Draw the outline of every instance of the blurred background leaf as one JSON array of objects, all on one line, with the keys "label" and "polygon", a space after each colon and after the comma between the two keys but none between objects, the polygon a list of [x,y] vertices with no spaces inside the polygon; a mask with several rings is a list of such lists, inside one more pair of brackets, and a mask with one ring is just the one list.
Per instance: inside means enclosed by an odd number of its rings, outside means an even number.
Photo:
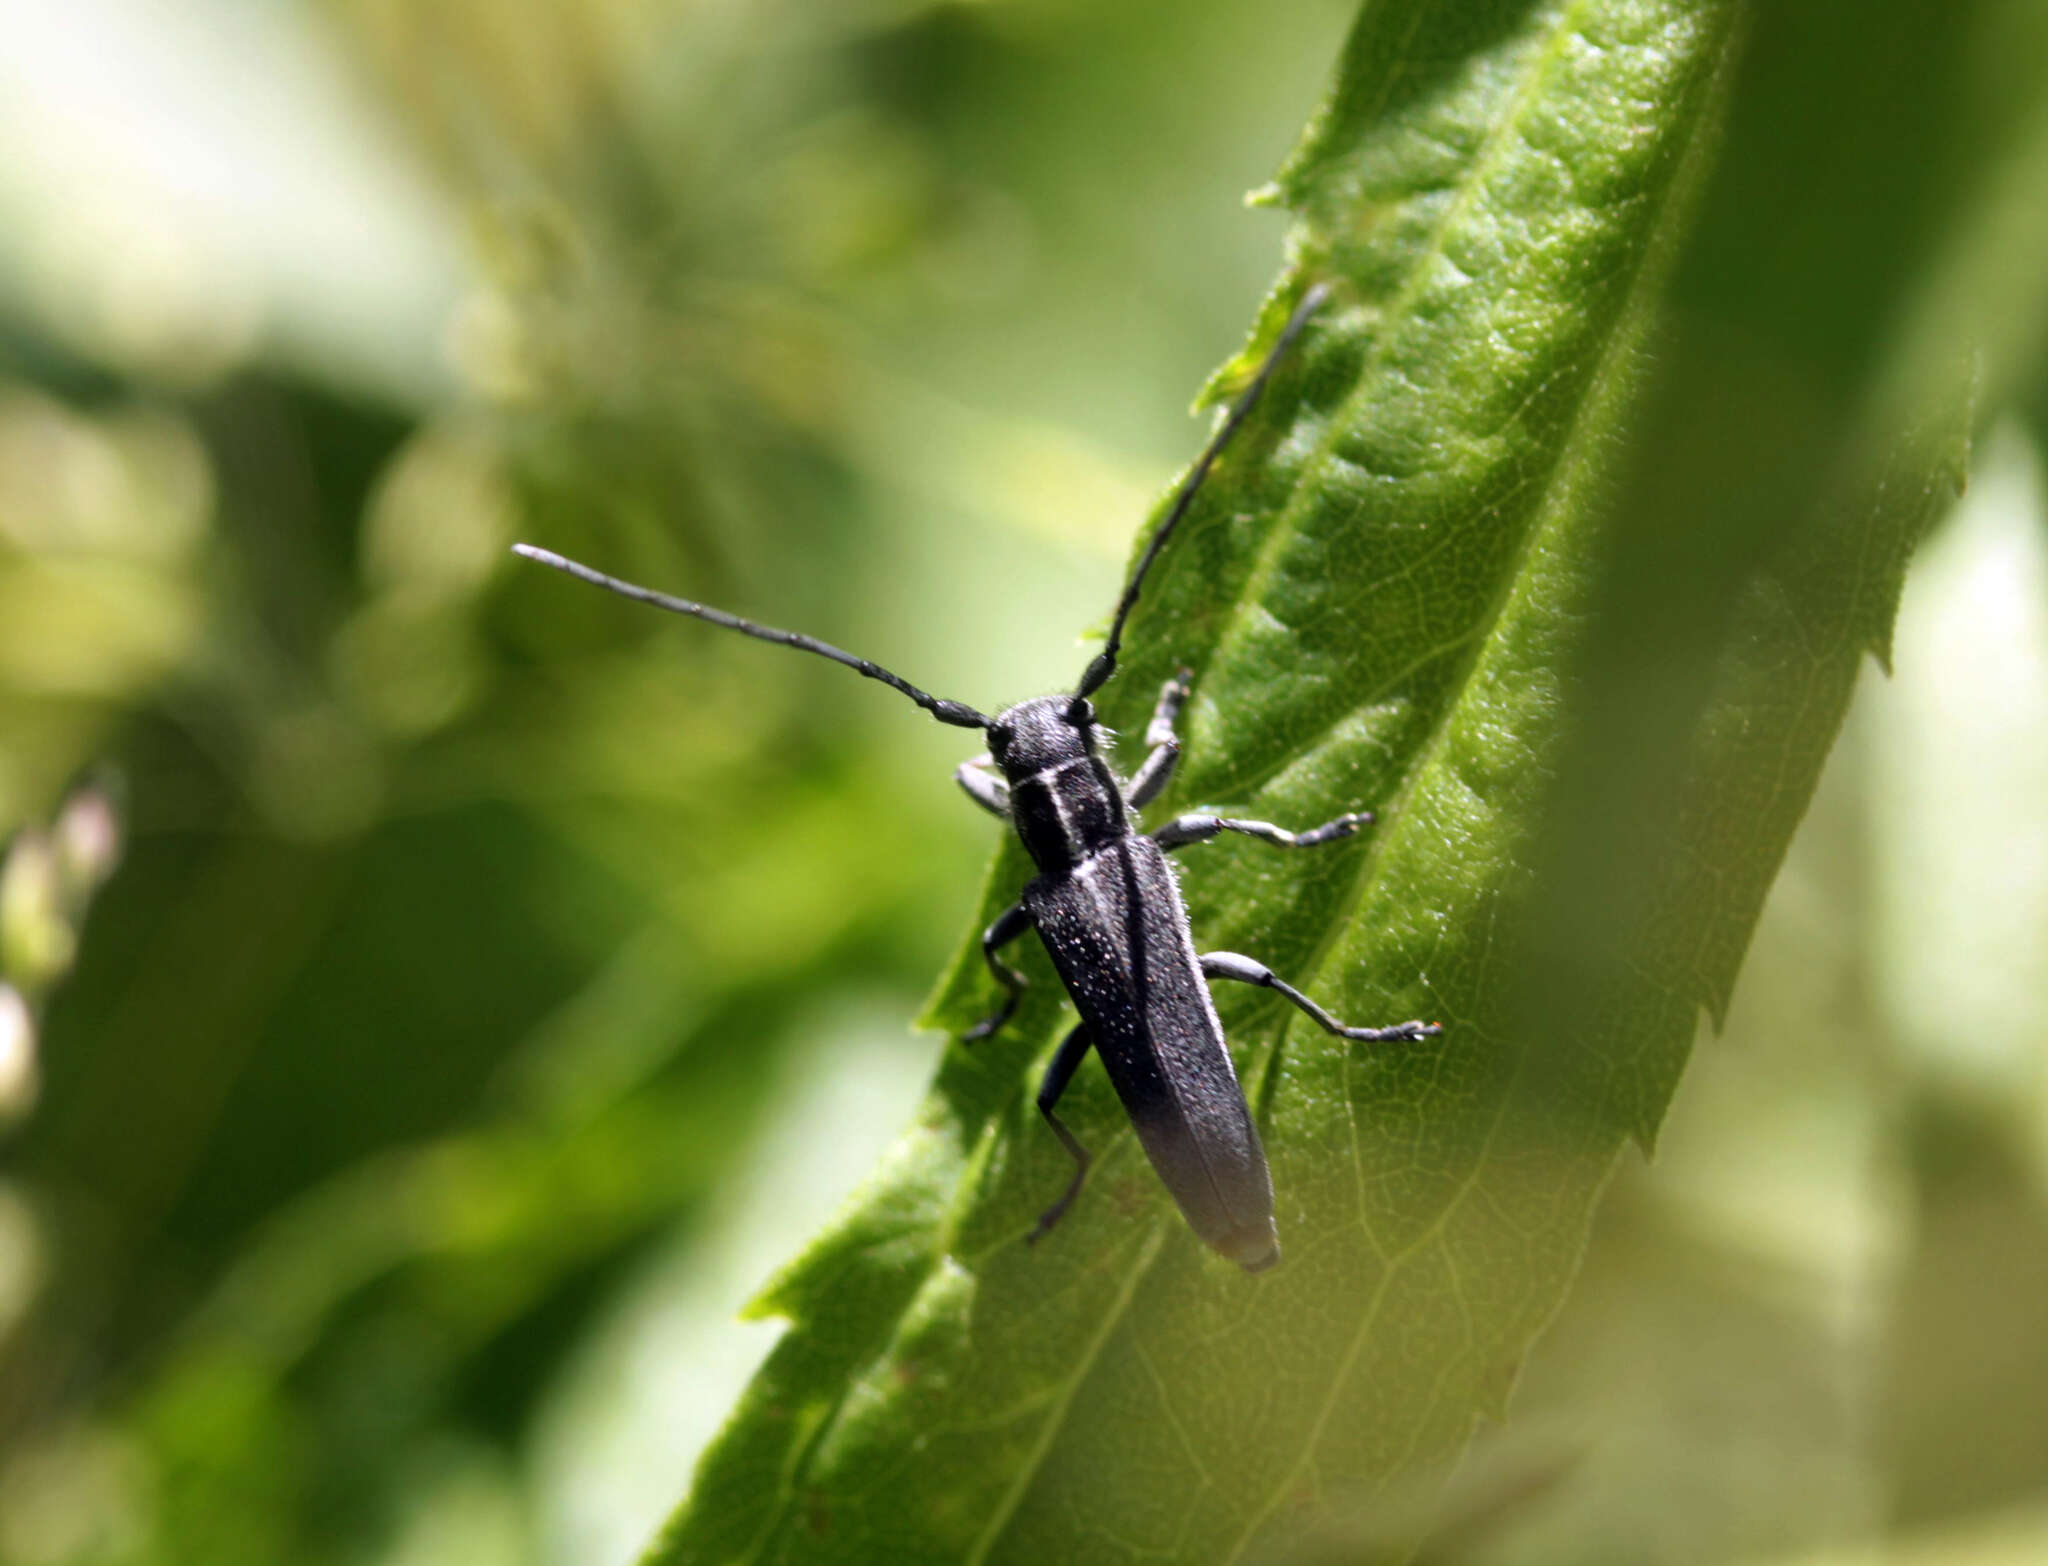
[{"label": "blurred background leaf", "polygon": [[[0,830],[11,838],[0,1039],[0,1561],[628,1561],[646,1544],[774,1330],[732,1317],[910,1120],[934,1050],[902,1026],[971,914],[990,832],[946,781],[958,741],[824,669],[666,626],[505,570],[514,532],[843,643],[984,704],[1036,692],[1074,666],[1146,503],[1199,438],[1181,412],[1273,276],[1282,226],[1237,204],[1272,173],[1331,74],[1353,9],[1046,1],[557,5],[8,0],[0,86]],[[1651,1168],[1623,1160],[1578,1290],[1437,1515],[1436,1559],[2018,1561],[2048,1542],[2048,1379],[2037,1310],[2048,1262],[2040,780],[2048,11],[2036,0],[1756,7],[1726,90],[1726,139],[1668,291],[1613,505],[1669,524],[1615,568],[1587,700],[1615,747],[1657,716],[1654,652],[1717,628],[1745,560],[1840,485],[1862,439],[1972,345],[1982,455],[1975,487],[1908,592],[1888,683],[1866,689],[1764,918],[1723,1038],[1700,1047]],[[1589,817],[1646,786],[1637,768],[1586,763]],[[1698,582],[1696,622],[1631,620],[1675,582]]]}]

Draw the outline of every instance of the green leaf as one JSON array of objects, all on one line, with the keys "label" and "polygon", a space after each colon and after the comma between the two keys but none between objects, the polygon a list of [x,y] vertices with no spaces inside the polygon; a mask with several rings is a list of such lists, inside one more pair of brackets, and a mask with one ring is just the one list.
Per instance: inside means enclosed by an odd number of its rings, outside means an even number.
[{"label": "green leaf", "polygon": [[[1297,214],[1291,263],[1247,349],[1210,389],[1229,395],[1312,279],[1338,284],[1149,582],[1105,716],[1132,733],[1176,664],[1196,670],[1171,811],[1202,804],[1300,826],[1367,804],[1381,821],[1365,838],[1300,857],[1231,842],[1187,854],[1184,885],[1200,946],[1252,952],[1350,1021],[1443,1020],[1441,1040],[1390,1049],[1331,1041],[1261,992],[1217,995],[1273,1164],[1285,1263],[1254,1280],[1205,1251],[1179,1222],[1094,1067],[1080,1073],[1061,1112],[1099,1156],[1084,1198],[1041,1245],[1022,1242],[1069,1169],[1030,1101],[1064,1008],[1042,957],[1018,1022],[995,1042],[948,1049],[918,1123],[842,1217],[756,1303],[791,1322],[652,1556],[655,1561],[1035,1561],[1401,1555],[1425,1523],[1427,1498],[1480,1419],[1500,1416],[1519,1361],[1568,1288],[1595,1197],[1623,1146],[1655,1135],[1703,1009],[1717,1013],[1866,652],[1884,648],[1907,551],[1959,474],[1966,421],[1924,421],[1898,441],[1901,401],[1887,389],[1829,447],[1829,470],[1764,527],[1673,543],[1655,513],[1613,504],[1646,335],[1713,136],[1734,7],[1667,0],[1460,4],[1383,0],[1363,10],[1332,95],[1271,193]],[[955,1032],[993,1001],[970,937],[927,1020]],[[1013,898],[1028,869],[1011,843],[992,868],[983,918]]]}]

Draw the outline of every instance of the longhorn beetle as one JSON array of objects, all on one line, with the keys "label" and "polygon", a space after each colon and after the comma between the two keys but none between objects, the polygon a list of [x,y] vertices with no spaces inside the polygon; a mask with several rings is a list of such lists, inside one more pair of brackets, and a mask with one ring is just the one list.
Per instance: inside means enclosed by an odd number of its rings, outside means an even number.
[{"label": "longhorn beetle", "polygon": [[1225,978],[1273,989],[1333,1036],[1362,1041],[1414,1041],[1440,1033],[1439,1025],[1413,1021],[1382,1028],[1347,1026],[1261,963],[1233,952],[1198,955],[1167,852],[1235,831],[1280,848],[1312,848],[1348,837],[1373,816],[1353,811],[1305,832],[1211,814],[1183,814],[1147,836],[1130,817],[1164,791],[1179,757],[1175,723],[1190,689],[1185,668],[1164,686],[1144,739],[1150,753],[1127,785],[1102,760],[1103,733],[1089,699],[1115,672],[1124,627],[1151,569],[1222,450],[1244,422],[1286,350],[1327,295],[1320,283],[1307,291],[1274,346],[1190,470],[1119,599],[1106,640],[1073,692],[1029,699],[990,717],[963,703],[934,697],[885,668],[809,636],[771,627],[622,581],[543,549],[518,543],[516,553],[618,594],[834,660],[899,691],[943,724],[985,731],[989,750],[961,765],[955,779],[975,803],[1012,824],[1040,872],[980,938],[984,960],[1004,994],[998,1009],[964,1034],[963,1044],[991,1037],[1011,1018],[1026,983],[997,953],[1035,928],[1081,1018],[1057,1049],[1037,1095],[1037,1107],[1075,1162],[1073,1178],[1028,1236],[1034,1242],[1060,1219],[1082,1188],[1091,1155],[1056,1113],[1056,1105],[1091,1044],[1095,1047],[1150,1159],[1193,1230],[1222,1255],[1257,1273],[1280,1259],[1269,1169],[1204,979]]}]

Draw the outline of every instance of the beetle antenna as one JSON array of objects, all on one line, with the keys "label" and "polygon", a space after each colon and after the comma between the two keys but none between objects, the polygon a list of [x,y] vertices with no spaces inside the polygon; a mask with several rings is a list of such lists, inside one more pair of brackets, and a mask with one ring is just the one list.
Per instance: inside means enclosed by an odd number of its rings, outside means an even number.
[{"label": "beetle antenna", "polygon": [[1248,416],[1293,340],[1329,295],[1329,285],[1318,282],[1305,292],[1253,379],[1235,403],[1178,490],[1166,518],[1155,531],[1119,601],[1103,648],[1090,662],[1075,693],[1076,702],[1087,697],[1104,684],[1115,671],[1124,625],[1137,601],[1149,569],[1188,510],[1211,467]]},{"label": "beetle antenna", "polygon": [[528,544],[514,543],[512,552],[624,597],[689,616],[760,639],[820,655],[898,690],[942,723],[965,728],[987,729],[990,719],[965,703],[934,697],[882,666],[809,636],[756,623],[730,613],[621,580],[553,552]]}]

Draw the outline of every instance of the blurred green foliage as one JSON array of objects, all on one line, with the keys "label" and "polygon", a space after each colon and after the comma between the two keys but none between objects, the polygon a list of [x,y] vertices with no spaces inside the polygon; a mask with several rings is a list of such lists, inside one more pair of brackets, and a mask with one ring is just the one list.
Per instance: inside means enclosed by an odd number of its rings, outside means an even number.
[{"label": "blurred green foliage", "polygon": [[[651,618],[508,565],[514,535],[827,637],[984,705],[1066,677],[1148,499],[1198,439],[1180,413],[1275,271],[1281,224],[1236,206],[1278,163],[1335,67],[1352,8],[1073,3],[347,4],[81,4],[14,8],[0,146],[0,873],[0,1562],[625,1561],[649,1540],[772,1332],[731,1318],[909,1120],[935,1048],[903,1028],[971,913],[991,831],[945,780],[959,743],[837,671]],[[1687,242],[1677,246],[1611,491],[1617,512],[1669,519],[1614,561],[1582,699],[1611,750],[1572,781],[1589,825],[1658,786],[1659,657],[1717,630],[1746,560],[1849,483],[1865,431],[1974,349],[1980,477],[1908,595],[1890,683],[1867,690],[1763,921],[1723,1038],[1698,1049],[1651,1169],[1623,1160],[1575,1294],[1443,1502],[1400,1496],[1294,1544],[1304,1557],[1355,1560],[1428,1524],[1434,1562],[1645,1561],[2029,1561],[2048,1548],[2048,1071],[2048,836],[2048,564],[2041,443],[2048,388],[2048,9],[2037,0],[1824,2],[1746,12]],[[1571,821],[1537,869],[1572,885]],[[1473,7],[1504,28],[1553,8]]]}]

